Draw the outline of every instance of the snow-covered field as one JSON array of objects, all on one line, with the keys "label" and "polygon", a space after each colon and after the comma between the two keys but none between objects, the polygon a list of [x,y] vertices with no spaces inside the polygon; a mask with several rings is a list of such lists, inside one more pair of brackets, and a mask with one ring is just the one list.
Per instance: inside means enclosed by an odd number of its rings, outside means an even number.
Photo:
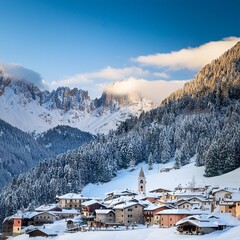
[{"label": "snow-covered field", "polygon": [[[155,240],[159,239],[164,240],[180,240],[185,239],[194,240],[198,239],[199,240],[207,240],[211,239],[220,240],[239,240],[240,226],[226,229],[221,231],[216,231],[210,234],[204,235],[181,235],[176,232],[175,228],[159,228],[155,226],[148,228],[144,227],[139,229],[130,230],[114,231],[102,231],[104,230],[96,231],[82,232],[67,234],[60,235],[50,239],[59,240],[76,240],[80,239],[85,240],[133,240],[131,239],[138,240]],[[29,239],[28,235],[23,235],[19,236],[11,239],[18,240],[24,240]],[[46,240],[46,237],[35,237],[34,240]]]}]

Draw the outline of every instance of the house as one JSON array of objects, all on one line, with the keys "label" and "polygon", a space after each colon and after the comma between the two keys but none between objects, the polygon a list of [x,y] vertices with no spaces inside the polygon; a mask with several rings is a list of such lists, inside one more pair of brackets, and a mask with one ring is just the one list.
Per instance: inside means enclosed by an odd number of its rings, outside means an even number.
[{"label": "house", "polygon": [[144,222],[151,225],[155,224],[159,224],[159,217],[155,215],[157,214],[155,213],[157,213],[164,210],[171,208],[165,205],[153,204],[148,205],[150,206],[145,207],[143,211],[144,217]]},{"label": "house", "polygon": [[239,217],[240,215],[240,193],[238,192],[234,192],[230,194],[225,194],[225,198],[221,201],[219,203],[219,211],[222,213],[230,213],[235,217]]},{"label": "house", "polygon": [[200,215],[196,216],[190,216],[183,219],[176,223],[177,227],[177,231],[181,232],[179,233],[192,234],[197,234],[195,235],[202,234],[207,234],[217,230],[221,230],[225,229],[227,225],[225,222],[219,221],[219,218],[214,216],[215,215]]},{"label": "house", "polygon": [[189,209],[200,208],[199,205],[199,203],[197,202],[193,202],[185,200],[183,201],[179,201],[181,202],[177,203],[177,208],[180,209]]},{"label": "house", "polygon": [[47,229],[35,229],[31,230],[25,233],[29,235],[29,237],[40,237],[38,236],[45,237],[53,237],[57,236],[57,233],[49,230]]},{"label": "house", "polygon": [[180,233],[187,234],[207,234],[217,230],[222,230],[226,228],[227,227],[231,227],[239,225],[239,221],[235,218],[230,215],[232,214],[226,213],[215,213],[213,214],[205,214],[189,216],[183,219],[176,223],[177,227],[177,229]]},{"label": "house", "polygon": [[87,217],[92,215],[93,212],[97,209],[106,209],[106,206],[96,200],[90,200],[88,201],[87,201],[83,203],[82,204],[82,212],[83,216]]},{"label": "house", "polygon": [[164,210],[157,213],[156,214],[159,218],[159,226],[162,227],[170,227],[175,226],[177,222],[186,217],[190,215],[193,215],[200,214],[204,211],[198,210],[180,209],[167,209],[169,210]]},{"label": "house", "polygon": [[197,196],[195,197],[188,198],[188,201],[193,202],[194,202],[198,203],[199,207],[203,210],[206,210],[210,212],[213,212],[214,206],[214,202],[212,198],[208,198],[200,197]]},{"label": "house", "polygon": [[144,218],[143,213],[144,205],[141,204],[137,202],[128,202],[120,204],[119,204],[114,207],[115,213],[115,221],[118,223],[122,223],[126,225],[135,224],[133,223],[142,224],[144,223]]},{"label": "house", "polygon": [[219,204],[219,212],[222,213],[230,213],[233,215],[231,216],[236,216],[236,207],[234,202],[229,200],[224,200],[226,201],[220,201]]},{"label": "house", "polygon": [[14,220],[13,216],[11,216],[6,218],[5,218],[2,224],[2,233],[4,237],[8,236],[12,236],[13,234],[13,224]]},{"label": "house", "polygon": [[53,223],[56,219],[56,217],[54,214],[46,212],[25,212],[23,213],[17,213],[17,214],[13,216],[13,235],[15,236],[21,234],[22,228],[30,225],[37,226],[41,226],[41,225]]},{"label": "house", "polygon": [[133,197],[137,195],[138,194],[134,191],[127,189],[123,190],[116,190],[109,192],[104,195],[106,195],[104,201],[108,201],[111,200],[125,196],[128,196]]},{"label": "house", "polygon": [[52,211],[48,212],[51,213],[55,215],[58,220],[62,219],[73,218],[79,216],[81,214],[80,211],[81,210],[73,209],[62,209],[62,211]]},{"label": "house", "polygon": [[149,191],[151,193],[166,193],[171,192],[173,191],[166,189],[162,188],[159,188]]},{"label": "house", "polygon": [[232,189],[222,188],[214,190],[213,189],[212,194],[213,195],[215,202],[215,204],[218,205],[218,203],[226,197],[226,195],[230,194],[232,193]]},{"label": "house", "polygon": [[56,200],[60,207],[66,209],[77,209],[81,210],[82,204],[84,202],[91,199],[85,197],[84,198],[82,194],[70,193],[69,193],[61,196],[56,196]]},{"label": "house", "polygon": [[113,210],[109,209],[97,209],[94,214],[95,216],[95,222],[100,223],[108,224],[109,223],[114,223],[115,221],[115,212]]}]

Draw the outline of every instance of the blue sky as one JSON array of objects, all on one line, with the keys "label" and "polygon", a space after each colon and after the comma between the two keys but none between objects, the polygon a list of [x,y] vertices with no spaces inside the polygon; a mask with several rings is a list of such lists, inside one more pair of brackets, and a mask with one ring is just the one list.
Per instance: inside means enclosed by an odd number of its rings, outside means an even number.
[{"label": "blue sky", "polygon": [[[233,45],[238,40],[230,39],[231,44],[223,47],[219,46],[218,42],[227,37],[240,37],[240,16],[239,12],[240,6],[240,0],[217,1],[213,0],[204,1],[196,0],[110,0],[0,0],[1,9],[0,20],[1,37],[0,42],[0,63],[15,63],[35,71],[40,74],[50,87],[54,87],[64,84],[72,87],[77,86],[89,90],[94,96],[100,93],[92,89],[100,86],[106,82],[111,82],[130,78],[150,80],[182,80],[191,79],[202,66],[188,67],[181,63],[177,66],[158,64],[150,61],[150,56],[178,51],[191,47],[196,48],[210,42],[217,42],[219,51],[218,55]],[[196,53],[192,59],[198,58]]]}]

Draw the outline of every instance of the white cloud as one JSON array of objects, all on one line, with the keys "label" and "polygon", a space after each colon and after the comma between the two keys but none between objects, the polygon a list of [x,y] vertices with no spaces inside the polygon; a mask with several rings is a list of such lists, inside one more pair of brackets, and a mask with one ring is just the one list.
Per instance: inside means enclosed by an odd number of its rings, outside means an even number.
[{"label": "white cloud", "polygon": [[173,51],[169,53],[159,53],[152,55],[142,56],[132,59],[134,61],[140,64],[145,65],[158,67],[163,68],[168,68],[171,70],[187,69],[192,70],[198,70],[213,60],[219,57],[226,51],[235,45],[240,39],[236,37],[229,37],[219,41],[215,41],[209,42],[198,47],[192,48],[188,48],[182,49],[178,51]]},{"label": "white cloud", "polygon": [[142,79],[130,78],[127,80],[123,81],[119,81],[112,84],[108,84],[104,86],[103,87],[104,90],[113,94],[119,95],[137,93],[141,94],[141,96],[151,100],[157,104],[158,104],[172,93],[183,86],[186,81],[171,80],[171,81],[158,80],[154,81],[149,81]]},{"label": "white cloud", "polygon": [[109,66],[96,72],[91,72],[78,74],[60,81],[55,81],[51,83],[54,86],[71,86],[80,87],[83,85],[87,85],[93,83],[93,81],[97,79],[100,81],[117,81],[123,79],[125,79],[131,77],[138,77],[147,75],[149,72],[138,67],[115,68],[114,68],[113,68]]},{"label": "white cloud", "polygon": [[153,74],[155,76],[161,78],[166,79],[170,77],[171,76],[164,72],[157,72]]},{"label": "white cloud", "polygon": [[40,74],[30,69],[29,69],[17,64],[12,64],[0,63],[0,69],[2,69],[5,75],[16,80],[25,80],[32,83],[37,86],[41,89],[47,89],[48,87],[46,83],[42,78]]}]

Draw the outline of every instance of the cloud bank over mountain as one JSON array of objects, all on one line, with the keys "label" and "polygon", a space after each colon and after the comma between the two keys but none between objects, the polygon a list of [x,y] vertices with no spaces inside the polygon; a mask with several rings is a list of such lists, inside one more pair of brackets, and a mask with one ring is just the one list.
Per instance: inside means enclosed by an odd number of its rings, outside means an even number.
[{"label": "cloud bank over mountain", "polygon": [[41,75],[33,70],[26,68],[18,64],[12,64],[0,63],[0,70],[2,70],[5,76],[9,77],[16,80],[25,80],[29,82],[31,82],[37,86],[42,90],[44,89],[48,89],[48,87],[46,83],[41,76]]},{"label": "cloud bank over mountain", "polygon": [[229,37],[223,39],[219,41],[212,41],[199,46],[191,49],[191,47],[178,50],[179,51],[173,51],[169,53],[158,53],[150,55],[136,57],[131,60],[143,66],[152,66],[160,68],[166,68],[170,70],[188,69],[189,70],[198,70],[213,60],[219,57],[226,51],[235,45],[240,39],[236,37]]}]

